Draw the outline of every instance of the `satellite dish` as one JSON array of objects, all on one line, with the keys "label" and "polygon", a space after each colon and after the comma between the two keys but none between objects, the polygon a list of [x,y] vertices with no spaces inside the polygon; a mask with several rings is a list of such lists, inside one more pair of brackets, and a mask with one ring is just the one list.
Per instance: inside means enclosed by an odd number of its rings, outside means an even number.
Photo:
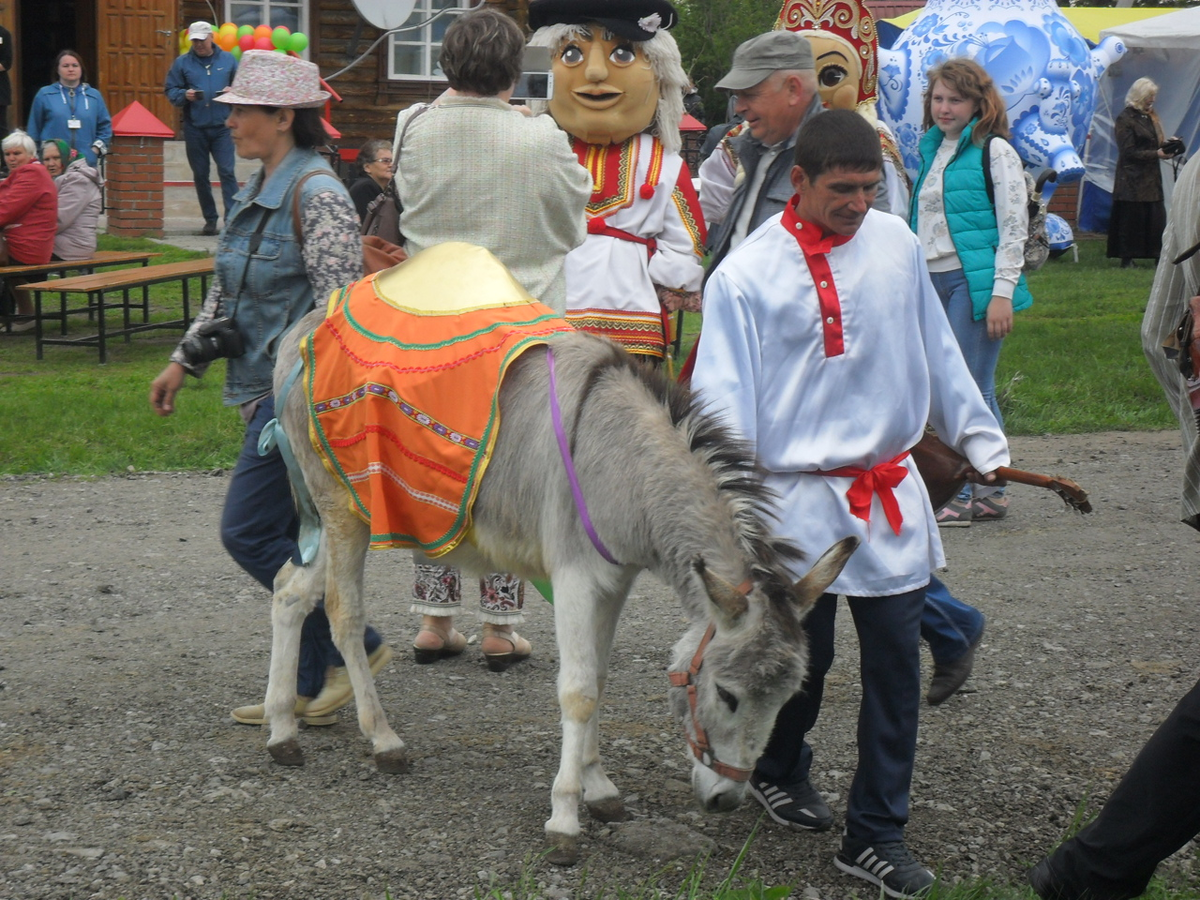
[{"label": "satellite dish", "polygon": [[416,4],[416,0],[353,0],[354,6],[362,17],[375,27],[385,31],[400,27],[408,20]]}]

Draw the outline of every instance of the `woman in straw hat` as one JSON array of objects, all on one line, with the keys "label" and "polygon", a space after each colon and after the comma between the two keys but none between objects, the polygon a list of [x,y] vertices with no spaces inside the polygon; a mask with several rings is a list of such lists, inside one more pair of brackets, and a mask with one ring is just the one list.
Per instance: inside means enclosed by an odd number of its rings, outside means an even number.
[{"label": "woman in straw hat", "polygon": [[[221,535],[226,549],[238,564],[270,591],[278,569],[289,559],[299,563],[296,516],[286,470],[278,449],[261,458],[257,449],[261,428],[274,417],[273,370],[279,339],[320,300],[363,275],[358,216],[345,188],[315,149],[327,141],[319,110],[330,95],[321,88],[317,65],[275,52],[248,51],[229,90],[215,99],[231,106],[227,123],[239,157],[262,160],[262,167],[236,196],[219,242],[213,283],[200,313],[151,387],[150,400],[157,415],[170,415],[187,373],[200,378],[212,359],[226,357],[225,405],[237,406],[247,427],[222,514]],[[333,724],[335,711],[349,701],[352,692],[342,658],[333,645],[323,605],[304,622],[298,679],[297,713],[311,725]],[[364,638],[373,673],[379,671],[392,654],[378,633],[368,626]],[[244,724],[262,724],[263,706],[235,708],[232,718]],[[301,234],[293,224],[298,212]]]}]

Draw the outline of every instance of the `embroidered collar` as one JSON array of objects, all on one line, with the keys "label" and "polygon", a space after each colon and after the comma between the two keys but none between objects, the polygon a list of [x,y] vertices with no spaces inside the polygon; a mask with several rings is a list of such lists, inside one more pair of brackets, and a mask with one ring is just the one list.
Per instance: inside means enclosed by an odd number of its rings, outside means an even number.
[{"label": "embroidered collar", "polygon": [[806,256],[817,254],[827,254],[835,247],[840,246],[850,241],[854,235],[847,236],[835,234],[823,235],[823,230],[820,226],[800,218],[796,211],[796,205],[799,199],[799,195],[793,195],[784,210],[781,223],[795,238]]}]

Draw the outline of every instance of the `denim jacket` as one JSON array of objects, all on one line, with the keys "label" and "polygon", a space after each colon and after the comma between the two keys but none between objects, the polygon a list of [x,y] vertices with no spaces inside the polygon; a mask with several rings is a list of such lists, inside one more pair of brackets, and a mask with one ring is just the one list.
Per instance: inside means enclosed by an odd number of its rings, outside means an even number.
[{"label": "denim jacket", "polygon": [[[297,181],[310,170],[324,173],[303,183],[299,208],[306,211],[316,193],[334,191],[345,206],[353,240],[351,246],[357,246],[358,273],[361,277],[361,242],[354,224],[358,219],[344,185],[319,155],[310,150],[293,149],[263,185],[262,169],[253,175],[238,194],[217,248],[215,284],[220,286],[222,304],[216,314],[235,317],[246,349],[243,356],[227,361],[224,403],[236,406],[271,392],[275,357],[281,339],[297,321],[314,308],[314,289],[293,224],[293,190]],[[260,222],[264,225],[257,251],[251,254],[251,244]]]}]

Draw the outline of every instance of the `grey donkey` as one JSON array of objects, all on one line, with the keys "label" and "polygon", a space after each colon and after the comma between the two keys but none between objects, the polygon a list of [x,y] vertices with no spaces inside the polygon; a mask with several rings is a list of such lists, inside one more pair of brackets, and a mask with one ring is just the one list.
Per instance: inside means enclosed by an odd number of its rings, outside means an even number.
[{"label": "grey donkey", "polygon": [[[546,344],[530,348],[511,364],[499,390],[500,430],[474,505],[470,532],[456,551],[439,559],[473,572],[503,571],[551,581],[560,664],[557,687],[563,732],[560,767],[552,787],[552,813],[545,825],[550,861],[568,866],[578,859],[579,799],[600,822],[624,818],[623,801],[600,763],[598,718],[615,627],[637,573],[648,569],[676,590],[690,624],[674,648],[669,702],[693,756],[692,785],[701,809],[712,812],[731,810],[743,800],[750,771],[767,743],[778,709],[803,686],[808,656],[801,620],[840,571],[858,543],[849,537],[828,550],[795,585],[786,568],[802,558],[798,550],[773,536],[767,523],[772,498],[762,483],[752,454],[717,421],[702,412],[690,392],[667,381],[606,340],[580,333],[552,339],[564,427],[594,528],[617,564],[604,560],[582,527],[550,419]],[[373,683],[361,637],[365,621],[362,581],[370,527],[349,507],[347,491],[329,472],[307,438],[309,413],[303,390],[292,390],[278,412],[323,523],[317,557],[304,568],[286,564],[275,579],[272,655],[266,705],[269,754],[282,765],[303,765],[294,706],[301,622],[323,595],[335,643],[346,659],[362,732],[371,742],[379,770],[404,773],[408,766],[405,744],[388,725]],[[322,322],[319,310],[306,317],[283,341],[276,369],[277,393],[299,358],[298,342]]]}]

